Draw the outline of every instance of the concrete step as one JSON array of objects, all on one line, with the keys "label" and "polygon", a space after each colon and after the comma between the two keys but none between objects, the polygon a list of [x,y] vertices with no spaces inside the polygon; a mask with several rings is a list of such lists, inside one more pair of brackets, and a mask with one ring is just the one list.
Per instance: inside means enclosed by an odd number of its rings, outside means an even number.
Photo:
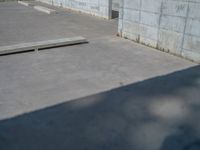
[{"label": "concrete step", "polygon": [[88,42],[85,38],[80,36],[80,37],[65,38],[61,39],[51,40],[36,42],[27,43],[15,44],[17,45],[4,46],[0,47],[0,55],[2,55],[14,53],[29,51],[33,50],[37,51],[41,49],[52,48],[54,47],[65,46],[79,44],[88,43]]},{"label": "concrete step", "polygon": [[49,14],[51,14],[56,13],[56,10],[51,9],[41,6],[34,6],[34,10],[35,9],[42,12]]},{"label": "concrete step", "polygon": [[24,1],[18,1],[19,4],[26,6],[34,6],[32,4]]}]

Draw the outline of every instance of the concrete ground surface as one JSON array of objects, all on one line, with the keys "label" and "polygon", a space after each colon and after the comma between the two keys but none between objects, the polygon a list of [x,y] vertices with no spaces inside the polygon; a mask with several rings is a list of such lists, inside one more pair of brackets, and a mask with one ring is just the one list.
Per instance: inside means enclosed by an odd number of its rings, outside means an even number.
[{"label": "concrete ground surface", "polygon": [[30,7],[23,6],[14,2],[0,3],[0,45],[6,45],[59,38],[64,38],[74,36],[83,36],[89,39],[89,44],[69,46],[71,47],[62,47],[45,50],[37,52],[23,53],[12,55],[0,56],[0,150],[42,150],[46,149],[51,150],[64,150],[68,149],[79,150],[180,150],[200,150],[200,66],[188,61],[135,43],[115,36],[117,29],[117,20],[105,20],[87,15],[77,13],[60,9],[59,13],[50,15],[37,11]]}]

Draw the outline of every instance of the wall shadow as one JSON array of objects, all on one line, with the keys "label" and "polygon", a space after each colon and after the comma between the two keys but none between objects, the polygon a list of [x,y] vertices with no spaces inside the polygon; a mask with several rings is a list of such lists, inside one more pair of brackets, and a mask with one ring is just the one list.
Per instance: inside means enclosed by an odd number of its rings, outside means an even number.
[{"label": "wall shadow", "polygon": [[200,65],[191,68],[176,72],[166,75],[157,77],[101,93],[81,98],[75,100],[39,110],[8,119],[0,120],[0,150],[64,150],[68,149],[77,150],[189,150],[192,148],[199,148],[200,139]]},{"label": "wall shadow", "polygon": [[118,19],[119,17],[119,11],[113,10],[112,11],[112,19]]}]

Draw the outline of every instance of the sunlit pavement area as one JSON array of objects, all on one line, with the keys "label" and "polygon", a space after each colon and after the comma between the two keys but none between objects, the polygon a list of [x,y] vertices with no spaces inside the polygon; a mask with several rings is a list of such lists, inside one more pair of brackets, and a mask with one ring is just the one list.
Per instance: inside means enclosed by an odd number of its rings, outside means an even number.
[{"label": "sunlit pavement area", "polygon": [[112,20],[108,21],[103,19],[91,16],[57,8],[58,13],[50,15],[37,11],[30,7],[20,5],[15,2],[0,3],[0,46],[9,45],[20,43],[76,36],[83,36],[87,38],[90,43],[87,44],[56,48],[34,52],[16,54],[12,55],[0,56],[0,150],[65,150],[67,149],[76,150],[200,150],[200,66],[194,63],[135,43],[131,41],[116,37],[117,29],[117,20]]}]

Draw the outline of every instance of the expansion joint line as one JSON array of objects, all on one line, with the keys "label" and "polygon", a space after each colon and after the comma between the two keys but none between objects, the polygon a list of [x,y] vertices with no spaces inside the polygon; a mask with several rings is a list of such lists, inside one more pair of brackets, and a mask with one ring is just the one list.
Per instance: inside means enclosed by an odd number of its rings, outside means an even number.
[{"label": "expansion joint line", "polygon": [[181,43],[181,54],[182,56],[183,48],[185,47],[183,47],[185,39],[186,28],[187,26],[189,14],[189,8],[190,10],[189,5],[189,0],[186,2],[188,3],[187,7],[187,11],[186,14],[184,27],[182,40]]}]

